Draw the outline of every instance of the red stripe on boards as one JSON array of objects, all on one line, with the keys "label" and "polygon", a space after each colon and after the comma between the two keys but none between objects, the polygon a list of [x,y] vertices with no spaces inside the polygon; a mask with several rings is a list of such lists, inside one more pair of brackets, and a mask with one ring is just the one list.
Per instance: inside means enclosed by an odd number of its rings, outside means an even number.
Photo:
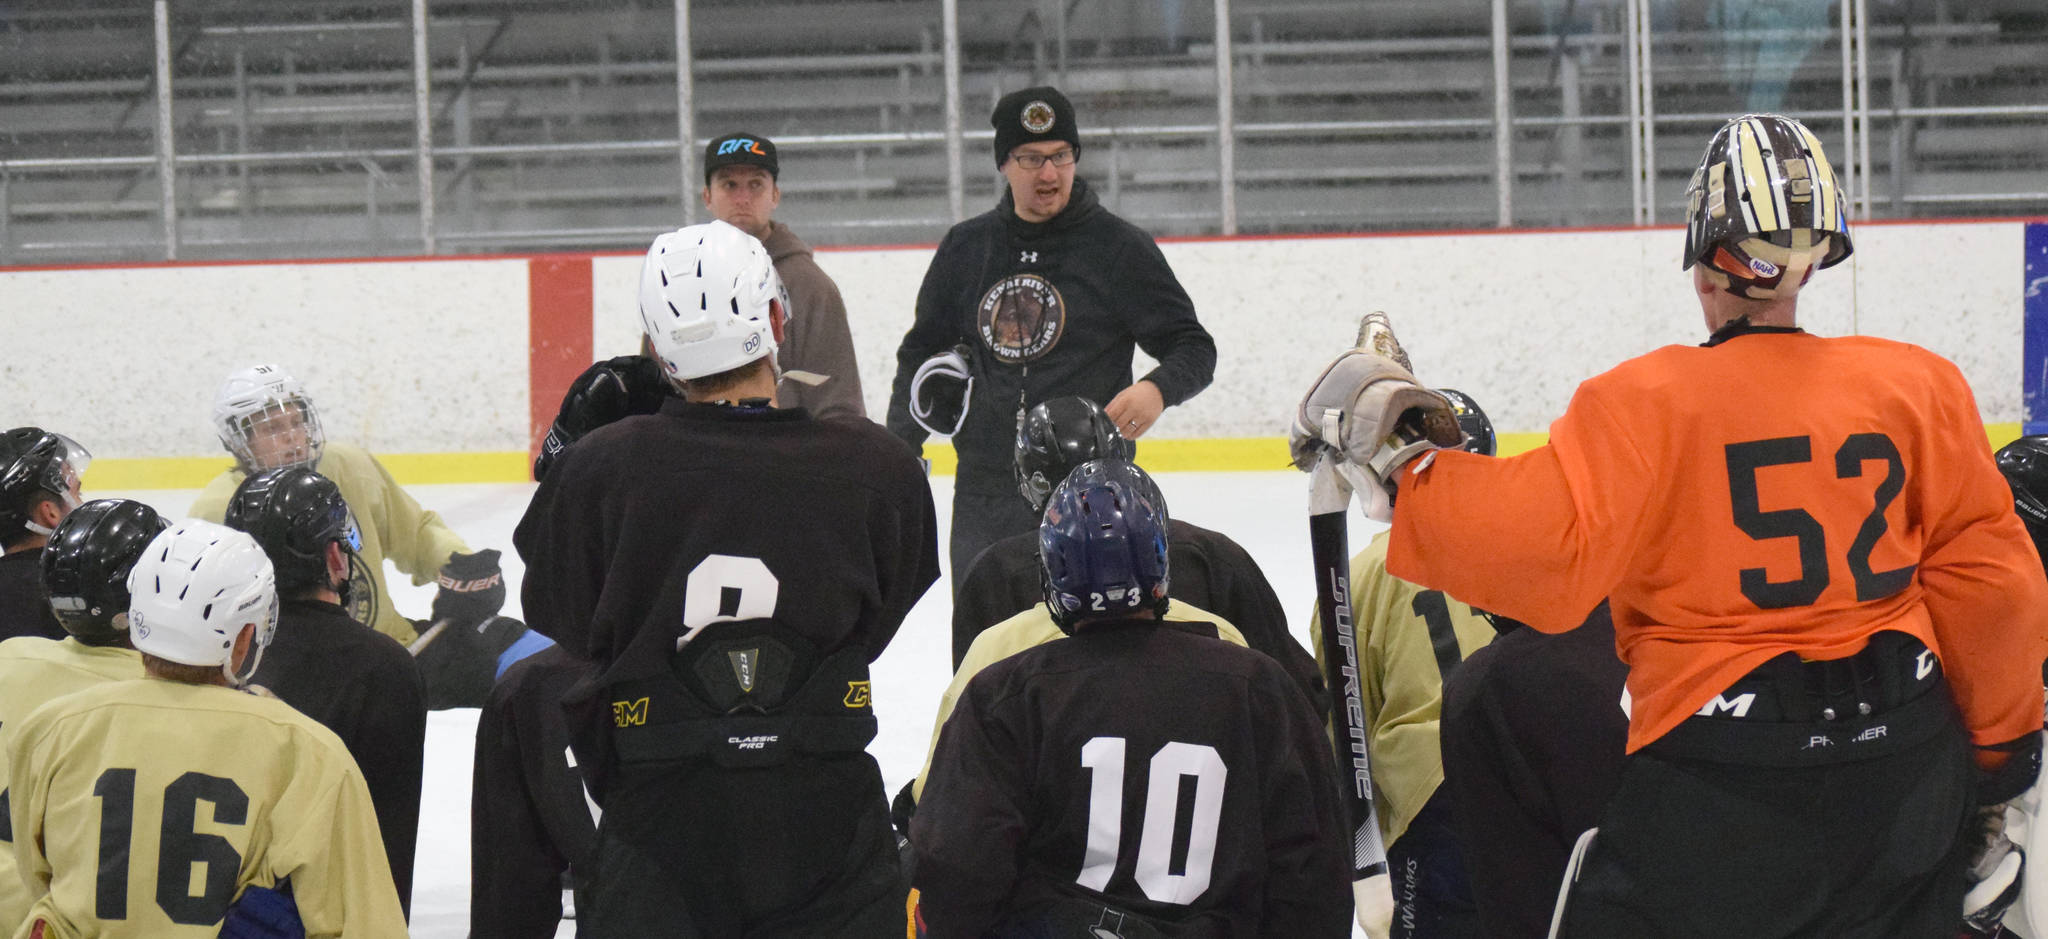
[{"label": "red stripe on boards", "polygon": [[529,340],[530,456],[537,456],[541,442],[554,419],[557,407],[572,381],[594,361],[592,329],[593,304],[592,265],[589,257],[552,256],[529,259]]}]

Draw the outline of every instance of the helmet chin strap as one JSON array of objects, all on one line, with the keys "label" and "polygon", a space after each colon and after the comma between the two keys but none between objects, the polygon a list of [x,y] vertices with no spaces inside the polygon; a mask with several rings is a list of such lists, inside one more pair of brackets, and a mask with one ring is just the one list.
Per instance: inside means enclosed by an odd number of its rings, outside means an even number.
[{"label": "helmet chin strap", "polygon": [[[36,534],[47,538],[54,535],[54,526],[45,526],[32,520],[28,520],[23,523],[24,528]],[[58,494],[66,508],[66,514],[83,504],[81,500],[68,491]]]}]

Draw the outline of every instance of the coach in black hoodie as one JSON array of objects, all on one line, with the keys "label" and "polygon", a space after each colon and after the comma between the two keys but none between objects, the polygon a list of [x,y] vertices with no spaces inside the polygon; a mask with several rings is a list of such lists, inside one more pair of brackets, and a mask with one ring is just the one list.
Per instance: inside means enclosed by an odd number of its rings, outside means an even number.
[{"label": "coach in black hoodie", "polygon": [[[1214,342],[1197,320],[1193,305],[1149,235],[1106,210],[1076,171],[1081,146],[1073,107],[1058,90],[1041,86],[1010,93],[994,108],[995,158],[1009,185],[994,210],[954,226],[943,239],[920,288],[914,324],[899,346],[887,427],[916,447],[927,433],[910,415],[912,377],[923,361],[958,344],[967,345],[976,378],[964,423],[953,439],[958,458],[950,552],[955,583],[981,549],[1005,536],[1035,529],[1038,521],[1016,494],[1011,453],[1019,418],[1032,404],[1070,394],[1102,402],[1125,436],[1135,440],[1154,425],[1165,407],[1182,403],[1210,384],[1216,357]],[[1134,383],[1132,360],[1137,347],[1161,363]]]}]

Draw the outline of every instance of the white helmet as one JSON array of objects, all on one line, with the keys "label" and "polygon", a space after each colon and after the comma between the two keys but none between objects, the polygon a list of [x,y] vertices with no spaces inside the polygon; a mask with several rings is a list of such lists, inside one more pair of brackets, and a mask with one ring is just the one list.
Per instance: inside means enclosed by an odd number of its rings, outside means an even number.
[{"label": "white helmet", "polygon": [[213,408],[213,421],[221,441],[248,474],[290,466],[315,467],[325,444],[318,413],[300,383],[279,365],[267,364],[243,368],[231,374],[219,389]]},{"label": "white helmet", "polygon": [[[201,520],[183,520],[156,535],[132,568],[126,581],[131,595],[129,631],[132,644],[140,651],[161,659],[192,666],[219,666],[234,685],[241,686],[252,676],[275,631],[278,605],[273,565],[252,535]],[[238,672],[232,664],[234,641],[245,625],[256,625],[255,645]]]},{"label": "white helmet", "polygon": [[771,303],[782,298],[782,286],[768,254],[758,240],[721,220],[664,233],[652,243],[643,266],[639,301],[644,330],[665,373],[674,380],[690,380],[723,373],[776,352],[776,330],[772,324]]}]

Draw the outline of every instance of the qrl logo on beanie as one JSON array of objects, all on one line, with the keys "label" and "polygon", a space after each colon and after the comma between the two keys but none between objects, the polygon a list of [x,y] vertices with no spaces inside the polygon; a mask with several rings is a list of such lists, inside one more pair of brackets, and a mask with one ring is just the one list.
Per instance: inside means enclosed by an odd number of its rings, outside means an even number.
[{"label": "qrl logo on beanie", "polygon": [[1033,100],[1024,107],[1020,114],[1020,121],[1024,129],[1034,134],[1044,134],[1053,129],[1057,119],[1056,110],[1044,100]]}]

